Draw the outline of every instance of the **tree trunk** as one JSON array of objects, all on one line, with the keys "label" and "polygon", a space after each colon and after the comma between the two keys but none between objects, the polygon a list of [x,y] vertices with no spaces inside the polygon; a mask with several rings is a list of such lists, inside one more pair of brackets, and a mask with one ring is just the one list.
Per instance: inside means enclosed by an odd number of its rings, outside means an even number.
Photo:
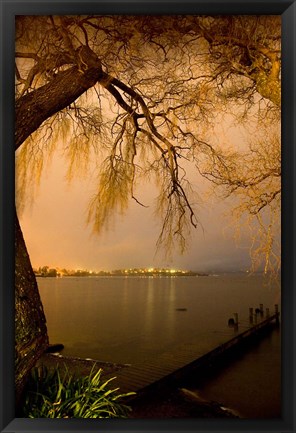
[{"label": "tree trunk", "polygon": [[27,94],[16,101],[15,132],[15,149],[17,149],[33,132],[37,130],[42,123],[53,115],[71,104],[88,89],[96,84],[101,74],[100,61],[97,67],[92,67],[83,73],[76,66],[61,72],[47,84]]},{"label": "tree trunk", "polygon": [[15,378],[16,400],[16,405],[18,407],[25,382],[31,369],[48,346],[48,338],[45,317],[35,277],[19,223],[17,215],[15,217]]},{"label": "tree trunk", "polygon": [[[48,337],[45,317],[36,279],[31,264],[18,218],[16,213],[15,218],[15,371],[16,407],[18,407],[26,381],[31,369],[48,346]],[[88,64],[88,68],[81,70],[79,64],[57,74],[50,82],[18,99],[15,106],[15,145],[16,149],[47,119],[73,102],[88,89],[95,85],[101,75],[101,64],[95,53],[91,56],[88,55],[84,60],[84,66]]]}]

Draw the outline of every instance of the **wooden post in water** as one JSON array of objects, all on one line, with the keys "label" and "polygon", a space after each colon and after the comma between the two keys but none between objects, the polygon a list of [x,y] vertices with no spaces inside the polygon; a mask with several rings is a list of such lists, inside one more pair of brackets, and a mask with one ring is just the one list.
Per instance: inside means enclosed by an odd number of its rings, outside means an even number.
[{"label": "wooden post in water", "polygon": [[256,308],[255,311],[255,324],[257,324],[258,320],[258,308]]},{"label": "wooden post in water", "polygon": [[263,304],[261,304],[259,305],[260,311],[260,316],[263,317],[264,310],[263,309]]},{"label": "wooden post in water", "polygon": [[266,308],[266,318],[269,318],[270,316],[270,312],[269,308]]},{"label": "wooden post in water", "polygon": [[249,308],[249,323],[252,324],[253,324],[253,308]]}]

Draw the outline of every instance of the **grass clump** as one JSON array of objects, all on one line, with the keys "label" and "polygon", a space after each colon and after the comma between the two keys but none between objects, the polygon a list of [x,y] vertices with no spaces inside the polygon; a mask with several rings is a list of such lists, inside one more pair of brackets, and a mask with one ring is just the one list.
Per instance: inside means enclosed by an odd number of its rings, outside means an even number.
[{"label": "grass clump", "polygon": [[40,367],[32,369],[25,395],[25,399],[23,407],[23,416],[30,418],[127,418],[131,408],[122,402],[125,397],[136,394],[132,392],[124,394],[119,394],[119,388],[112,389],[108,386],[114,378],[103,381],[101,377],[102,369],[99,369],[96,373],[94,366],[89,376],[81,377],[73,377],[66,368],[62,376],[58,368],[51,370],[44,367]]}]

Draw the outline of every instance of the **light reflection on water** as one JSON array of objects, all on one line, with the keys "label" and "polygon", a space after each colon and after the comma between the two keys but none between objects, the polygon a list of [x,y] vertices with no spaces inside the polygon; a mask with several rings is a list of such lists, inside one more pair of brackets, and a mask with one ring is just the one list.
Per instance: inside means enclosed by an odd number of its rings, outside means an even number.
[{"label": "light reflection on water", "polygon": [[[242,274],[213,277],[158,277],[154,278],[132,277],[92,277],[38,278],[38,284],[47,320],[50,343],[62,342],[65,346],[63,354],[98,359],[104,361],[123,363],[135,363],[154,357],[162,352],[175,350],[183,344],[194,345],[200,351],[208,350],[229,338],[231,331],[227,326],[229,318],[237,311],[242,326],[247,325],[249,307],[257,308],[261,302],[273,312],[275,303],[280,303],[280,289],[276,284],[264,286],[262,276],[256,275],[248,277]],[[177,311],[178,307],[187,311]]]},{"label": "light reflection on water", "polygon": [[[275,281],[272,285],[265,284],[262,275],[249,276],[239,274],[214,277],[168,277],[164,278],[122,277],[90,277],[39,278],[38,283],[47,321],[50,343],[64,343],[63,355],[83,357],[118,363],[137,363],[156,358],[166,352],[177,354],[185,351],[203,354],[232,337],[234,330],[228,327],[228,320],[234,313],[238,313],[241,332],[248,323],[249,307],[257,308],[261,303],[273,313],[275,304],[280,304],[280,286]],[[256,346],[227,365],[216,375],[202,384],[198,377],[193,377],[186,387],[206,399],[218,401],[237,411],[245,418],[272,418],[280,416],[280,365],[281,361],[280,346],[280,332],[274,332]],[[186,311],[176,311],[179,307]]]}]

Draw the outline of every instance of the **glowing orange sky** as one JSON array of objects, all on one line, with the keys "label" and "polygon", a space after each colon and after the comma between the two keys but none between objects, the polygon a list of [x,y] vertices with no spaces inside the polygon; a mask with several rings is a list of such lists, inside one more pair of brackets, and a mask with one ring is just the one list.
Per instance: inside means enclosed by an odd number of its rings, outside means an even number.
[{"label": "glowing orange sky", "polygon": [[[195,270],[224,269],[229,270],[246,268],[250,265],[249,252],[247,248],[237,247],[232,237],[233,233],[229,230],[224,231],[229,224],[229,219],[223,216],[226,209],[224,204],[211,206],[209,202],[198,210],[204,233],[201,228],[192,231],[191,247],[183,257],[175,252],[173,260],[164,259],[161,254],[155,256],[155,247],[160,229],[160,223],[153,215],[153,199],[156,193],[151,184],[139,188],[139,193],[144,202],[149,204],[149,208],[140,207],[135,201],[131,201],[130,207],[126,215],[117,217],[113,226],[106,232],[99,236],[91,234],[91,227],[86,225],[87,205],[94,187],[89,180],[73,180],[70,186],[65,182],[65,171],[64,160],[57,155],[53,159],[51,167],[42,176],[40,188],[32,208],[26,208],[20,219],[26,242],[33,266],[37,267],[45,265],[63,267],[74,269],[79,268],[98,270],[110,270],[120,268],[156,266],[167,266]],[[192,180],[198,185],[197,178]]]}]

